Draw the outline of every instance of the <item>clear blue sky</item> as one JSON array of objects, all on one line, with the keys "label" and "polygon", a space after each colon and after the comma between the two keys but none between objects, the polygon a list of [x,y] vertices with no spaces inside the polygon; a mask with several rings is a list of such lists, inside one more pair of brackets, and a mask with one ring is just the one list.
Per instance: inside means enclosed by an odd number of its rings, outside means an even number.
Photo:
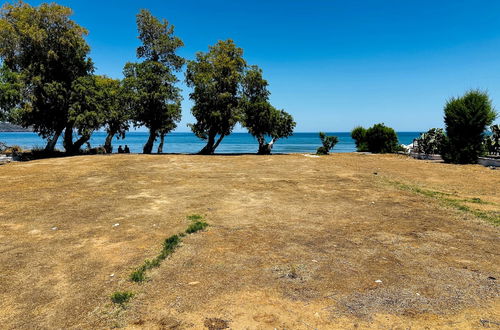
[{"label": "clear blue sky", "polygon": [[[458,95],[471,88],[480,88],[488,91],[500,109],[500,1],[462,0],[386,0],[262,1],[214,0],[208,1],[170,0],[166,1],[62,0],[57,2],[75,9],[73,19],[89,30],[88,41],[92,49],[91,55],[97,67],[97,73],[120,78],[123,66],[127,61],[135,61],[135,50],[138,45],[135,17],[140,8],[149,8],[155,16],[166,19],[176,26],[176,34],[186,43],[179,54],[191,60],[197,51],[204,51],[218,40],[232,38],[243,50],[247,63],[259,65],[270,84],[271,100],[274,105],[291,113],[297,121],[297,131],[348,131],[356,125],[371,125],[377,122],[383,122],[399,131],[416,131],[443,126],[442,109],[447,98]],[[189,90],[184,84],[183,119],[176,131],[189,131],[185,124],[193,121],[190,111]],[[42,1],[27,1],[35,6]]]}]

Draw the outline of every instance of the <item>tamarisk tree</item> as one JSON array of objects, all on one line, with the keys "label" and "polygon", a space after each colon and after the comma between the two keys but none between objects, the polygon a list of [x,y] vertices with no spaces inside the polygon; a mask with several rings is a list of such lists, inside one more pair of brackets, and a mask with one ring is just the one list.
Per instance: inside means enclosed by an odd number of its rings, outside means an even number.
[{"label": "tamarisk tree", "polygon": [[96,82],[98,87],[102,92],[102,103],[104,115],[103,122],[106,135],[104,147],[107,153],[112,153],[113,149],[112,145],[112,141],[115,136],[118,138],[125,138],[125,135],[129,128],[130,115],[130,109],[124,101],[122,86],[120,80],[111,78],[104,76],[96,76]]},{"label": "tamarisk tree", "polygon": [[153,145],[159,134],[165,135],[176,127],[176,123],[181,120],[181,100],[180,89],[174,85],[179,81],[174,73],[182,68],[185,60],[176,54],[177,49],[183,45],[182,40],[174,35],[174,26],[167,21],[156,19],[148,10],[141,10],[137,17],[137,23],[139,35],[142,45],[137,48],[137,57],[145,60],[141,63],[126,63],[124,70],[124,81],[125,99],[133,110],[132,118],[136,126],[146,126],[149,130],[149,137],[143,148],[143,153],[151,153]]},{"label": "tamarisk tree", "polygon": [[[262,70],[256,66],[251,66],[246,72],[242,80],[242,94],[240,107],[242,111],[242,125],[248,129],[249,133],[255,137],[259,144],[258,154],[270,154],[274,143],[280,138],[286,138],[292,134],[296,124],[292,116],[283,110],[279,110],[273,107],[269,102],[269,97],[270,93],[267,88],[268,82],[262,76]],[[266,141],[266,136],[270,137],[271,141]]]},{"label": "tamarisk tree", "polygon": [[60,135],[66,130],[66,141],[70,148],[74,149],[73,143],[69,136],[77,124],[82,124],[83,120],[71,120],[70,115],[70,109],[75,107],[70,103],[75,99],[73,89],[83,82],[77,80],[92,73],[94,65],[88,56],[90,49],[84,38],[87,31],[70,19],[72,9],[52,3],[34,7],[21,1],[12,4],[4,4],[0,11],[0,58],[9,70],[18,74],[22,81],[22,94],[15,116],[19,124],[25,127],[29,126],[42,137],[48,140],[46,151],[52,151]]},{"label": "tamarisk tree", "polygon": [[232,40],[226,40],[209,47],[209,51],[205,53],[201,52],[196,54],[196,60],[188,62],[186,76],[187,85],[195,89],[189,96],[194,102],[191,111],[197,122],[189,125],[196,136],[207,141],[207,145],[198,153],[203,154],[213,154],[216,149],[225,136],[229,135],[238,121],[239,99],[239,89],[241,80],[246,63],[242,56],[243,50],[237,47]]}]

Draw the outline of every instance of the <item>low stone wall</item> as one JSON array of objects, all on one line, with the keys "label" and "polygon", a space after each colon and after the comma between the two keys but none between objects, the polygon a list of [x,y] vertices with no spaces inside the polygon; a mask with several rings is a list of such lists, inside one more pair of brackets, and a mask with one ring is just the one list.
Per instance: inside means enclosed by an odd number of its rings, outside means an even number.
[{"label": "low stone wall", "polygon": [[442,159],[441,155],[437,154],[432,154],[416,153],[412,153],[414,152],[410,153],[410,156],[417,159],[430,160],[442,160]]},{"label": "low stone wall", "polygon": [[[500,158],[479,157],[478,164],[489,167],[500,167]],[[413,153],[413,152],[409,154],[409,155],[414,158],[424,160],[429,160],[442,161],[442,159],[441,155],[437,154],[432,154],[428,155],[421,153]]]},{"label": "low stone wall", "polygon": [[479,157],[478,164],[485,166],[492,167],[500,167],[500,160],[499,158],[495,158]]}]

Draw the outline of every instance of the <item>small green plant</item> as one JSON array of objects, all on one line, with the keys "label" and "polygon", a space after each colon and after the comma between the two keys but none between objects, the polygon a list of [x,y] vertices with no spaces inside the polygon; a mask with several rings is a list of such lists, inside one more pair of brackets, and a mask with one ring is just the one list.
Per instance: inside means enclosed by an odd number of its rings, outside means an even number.
[{"label": "small green plant", "polygon": [[190,224],[186,230],[187,235],[188,234],[191,234],[204,229],[209,225],[206,222],[202,221],[197,221],[195,222]]},{"label": "small green plant", "polygon": [[160,266],[161,262],[174,252],[181,242],[181,238],[188,234],[194,233],[207,227],[208,225],[207,223],[201,220],[202,216],[196,214],[186,217],[192,221],[194,221],[188,227],[185,232],[175,235],[170,236],[169,238],[165,239],[161,252],[154,258],[150,260],[146,259],[144,263],[138,268],[130,274],[130,280],[138,283],[142,282],[146,280],[146,272],[149,270]]},{"label": "small green plant", "polygon": [[134,293],[133,292],[125,291],[117,291],[111,295],[111,299],[113,303],[121,305],[123,305],[129,301],[134,295]]},{"label": "small green plant", "polygon": [[328,155],[330,150],[338,143],[338,138],[335,136],[327,136],[324,132],[320,132],[319,134],[320,140],[321,138],[322,146],[318,148],[316,154],[319,155]]},{"label": "small green plant", "polygon": [[203,219],[203,216],[202,216],[198,214],[193,214],[188,216],[187,215],[187,219],[193,221],[195,221]]},{"label": "small green plant", "polygon": [[151,260],[147,259],[145,260],[144,264],[137,269],[133,272],[132,272],[130,276],[130,280],[134,282],[142,282],[146,280],[146,271],[159,266],[162,260],[166,259],[169,255],[173,253],[176,247],[180,244],[181,240],[178,235],[173,235],[165,240],[162,250],[158,256]]},{"label": "small green plant", "polygon": [[131,273],[130,278],[131,281],[136,282],[143,282],[146,278],[145,269],[141,266],[140,268]]}]

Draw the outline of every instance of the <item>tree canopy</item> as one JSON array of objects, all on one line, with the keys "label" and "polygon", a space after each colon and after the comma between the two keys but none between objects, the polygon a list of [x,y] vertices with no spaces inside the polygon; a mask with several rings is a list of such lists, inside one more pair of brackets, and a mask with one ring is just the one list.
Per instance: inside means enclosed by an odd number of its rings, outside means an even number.
[{"label": "tree canopy", "polygon": [[487,93],[477,90],[470,90],[461,97],[451,98],[446,104],[444,110],[444,118],[447,136],[444,144],[443,159],[448,162],[465,164],[468,163],[477,163],[478,157],[484,153],[484,147],[483,143],[485,130],[495,119],[497,115],[494,109]]},{"label": "tree canopy", "polygon": [[[256,66],[251,66],[246,72],[242,80],[242,94],[240,102],[240,107],[242,111],[242,125],[248,129],[249,133],[257,139],[259,144],[258,154],[270,154],[274,143],[280,138],[285,138],[293,134],[293,130],[296,124],[292,116],[283,110],[279,110],[273,107],[269,102],[269,97],[270,93],[267,88],[268,82],[262,78],[262,70]],[[268,143],[266,140],[266,135],[272,139]]]},{"label": "tree canopy", "polygon": [[181,100],[180,89],[174,85],[179,81],[174,72],[180,70],[185,60],[176,54],[177,49],[183,45],[182,41],[174,35],[174,27],[165,20],[160,20],[151,15],[148,10],[141,10],[137,17],[137,26],[142,44],[137,50],[137,57],[145,60],[141,63],[126,63],[124,70],[124,80],[123,84],[126,101],[132,110],[132,118],[136,126],[146,126],[150,132],[148,140],[144,146],[143,153],[151,153],[154,142],[159,134],[166,134],[176,127],[176,123],[181,120]]},{"label": "tree canopy", "polygon": [[193,133],[200,138],[207,140],[207,144],[199,153],[204,154],[212,154],[225,136],[229,135],[238,121],[238,114],[240,102],[239,93],[240,84],[246,64],[243,58],[243,50],[235,45],[232,40],[218,41],[215,46],[210,46],[208,53],[200,52],[196,54],[196,60],[188,62],[186,76],[186,81],[189,87],[195,88],[189,97],[195,102],[191,111],[196,120],[195,124],[190,124]]},{"label": "tree canopy", "polygon": [[4,4],[0,11],[0,57],[10,71],[20,74],[23,91],[16,117],[20,124],[26,127],[30,126],[44,138],[49,138],[47,148],[52,149],[63,130],[71,131],[75,128],[69,124],[77,122],[69,119],[74,84],[79,78],[89,75],[93,70],[93,64],[88,55],[90,49],[84,38],[88,32],[69,18],[73,14],[70,8],[54,4],[42,4],[36,7],[30,5],[23,2],[18,2],[14,4]]}]

